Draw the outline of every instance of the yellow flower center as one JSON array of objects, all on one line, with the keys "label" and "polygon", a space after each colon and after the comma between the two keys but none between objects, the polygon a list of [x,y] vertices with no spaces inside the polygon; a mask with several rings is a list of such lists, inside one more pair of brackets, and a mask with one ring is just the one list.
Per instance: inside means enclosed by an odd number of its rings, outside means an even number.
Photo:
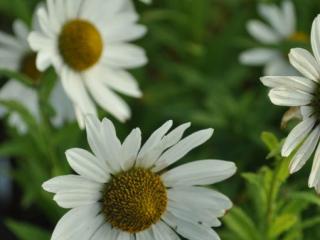
[{"label": "yellow flower center", "polygon": [[103,41],[101,36],[99,32],[94,25],[89,22],[85,20],[75,19],[77,20],[72,20],[66,23],[63,27],[59,37],[59,50],[65,62],[72,68],[77,71],[83,71],[88,69],[94,65],[100,58],[102,54],[103,48]]},{"label": "yellow flower center", "polygon": [[33,82],[34,83],[38,83],[40,79],[41,73],[37,68],[36,65],[36,53],[31,52],[31,53],[26,54],[22,59],[20,63],[20,72],[24,74],[30,78]]},{"label": "yellow flower center", "polygon": [[159,176],[149,170],[138,168],[133,168],[133,169],[119,174],[114,177],[111,182],[106,185],[103,201],[103,211],[108,222],[114,227],[130,233],[136,233],[144,230],[148,228],[159,220],[166,209],[167,205],[167,191],[162,181]]},{"label": "yellow flower center", "polygon": [[290,41],[295,42],[308,43],[309,41],[309,37],[303,32],[296,32],[290,36],[289,39]]}]

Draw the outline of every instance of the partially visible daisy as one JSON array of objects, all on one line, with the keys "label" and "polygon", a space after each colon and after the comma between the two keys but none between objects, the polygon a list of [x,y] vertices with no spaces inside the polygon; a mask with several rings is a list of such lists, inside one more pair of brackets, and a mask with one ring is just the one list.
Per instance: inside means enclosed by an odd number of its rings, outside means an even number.
[{"label": "partially visible daisy", "polygon": [[296,73],[287,60],[287,53],[280,50],[280,48],[282,43],[292,41],[305,43],[308,39],[304,33],[296,31],[296,18],[294,6],[292,2],[288,0],[282,2],[282,6],[279,7],[274,4],[259,4],[258,11],[261,16],[267,23],[266,24],[259,20],[250,20],[247,25],[247,29],[250,35],[262,45],[261,47],[257,47],[243,52],[240,56],[240,61],[242,64],[256,66],[264,66],[264,75],[286,75]]},{"label": "partially visible daisy", "polygon": [[47,5],[38,10],[37,14],[41,29],[30,34],[29,42],[33,49],[38,52],[37,59],[37,67],[42,71],[52,64],[60,76],[64,88],[74,105],[80,126],[84,127],[83,114],[91,114],[98,115],[94,101],[104,109],[121,121],[127,120],[132,115],[129,106],[115,92],[121,93],[133,97],[140,97],[142,94],[135,79],[127,70],[145,65],[147,60],[144,50],[137,46],[128,42],[138,39],[146,33],[146,28],[137,23],[139,17],[130,0],[84,0],[80,1],[68,0],[47,0]]},{"label": "partially visible daisy", "polygon": [[70,209],[57,224],[52,236],[52,240],[64,239],[77,240],[114,240],[119,239],[154,240],[171,240],[180,239],[179,234],[187,239],[217,240],[221,239],[212,228],[221,224],[218,218],[224,215],[226,210],[232,207],[231,201],[222,194],[205,186],[225,180],[234,174],[236,170],[235,164],[231,162],[210,159],[191,162],[177,167],[171,166],[185,156],[188,152],[207,141],[213,133],[212,129],[201,130],[182,139],[183,134],[191,124],[187,123],[179,126],[169,133],[173,121],[168,121],[153,133],[141,147],[141,132],[139,128],[133,129],[122,144],[118,138],[114,126],[106,117],[101,123],[95,116],[87,116],[86,121],[87,138],[93,154],[85,150],[77,148],[71,149],[66,152],[67,159],[72,169],[80,175],[68,175],[56,177],[44,183],[43,188],[47,191],[55,193],[54,199],[59,206]]},{"label": "partially visible daisy", "polygon": [[[39,84],[41,73],[37,69],[35,65],[36,55],[30,48],[27,39],[29,32],[29,28],[21,20],[16,20],[13,25],[14,37],[3,32],[0,32],[0,69],[7,69],[25,74],[33,81],[35,85]],[[31,114],[33,114],[35,118],[39,120],[40,116],[39,111],[38,98],[36,90],[14,79],[10,79],[0,90],[0,100],[6,100],[17,101],[29,110]],[[55,119],[53,119],[53,122],[56,126],[60,126],[65,120],[73,120],[75,116],[72,110],[72,105],[70,108],[70,101],[64,97],[65,100],[62,105],[56,97],[63,98],[64,93],[59,83],[54,87],[53,94],[49,97],[52,99],[50,100],[56,113]],[[9,113],[9,124],[16,127],[20,133],[24,133],[27,131],[27,127],[17,112]],[[0,107],[0,115],[4,116],[7,112],[6,108]],[[33,22],[33,28],[38,28],[37,22]]]},{"label": "partially visible daisy", "polygon": [[320,147],[319,143],[320,131],[320,47],[320,15],[318,15],[313,23],[311,33],[311,42],[313,55],[307,50],[300,48],[295,48],[290,51],[289,58],[291,64],[304,76],[270,76],[262,77],[261,80],[264,85],[271,88],[269,95],[272,103],[280,106],[299,107],[302,115],[302,120],[289,134],[282,148],[282,155],[286,157],[292,154],[294,155],[290,164],[290,173],[294,173],[301,169],[306,162],[312,155],[315,151],[312,169],[309,179],[309,188],[314,187],[319,194],[320,192]]}]

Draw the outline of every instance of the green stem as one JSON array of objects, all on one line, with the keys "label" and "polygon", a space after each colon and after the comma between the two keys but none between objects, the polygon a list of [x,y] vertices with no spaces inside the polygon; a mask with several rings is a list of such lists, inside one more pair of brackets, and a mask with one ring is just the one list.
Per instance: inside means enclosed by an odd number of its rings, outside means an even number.
[{"label": "green stem", "polygon": [[279,161],[278,160],[274,172],[273,170],[273,174],[271,184],[267,197],[267,204],[266,217],[265,232],[264,237],[266,240],[270,240],[269,231],[272,223],[274,211],[274,201],[277,197],[277,182],[278,176],[283,159]]}]

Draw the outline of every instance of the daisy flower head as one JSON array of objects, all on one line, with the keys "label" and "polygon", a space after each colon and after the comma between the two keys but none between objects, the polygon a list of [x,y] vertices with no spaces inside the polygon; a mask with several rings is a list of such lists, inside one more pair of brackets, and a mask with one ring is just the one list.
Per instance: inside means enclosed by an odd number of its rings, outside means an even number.
[{"label": "daisy flower head", "polygon": [[306,43],[308,39],[304,33],[296,31],[296,18],[294,4],[289,0],[283,1],[281,7],[274,4],[258,4],[258,14],[267,22],[265,23],[259,20],[250,20],[247,24],[247,30],[249,33],[261,46],[247,50],[241,53],[239,59],[242,64],[253,66],[264,66],[264,75],[286,75],[296,73],[294,69],[290,65],[287,58],[287,52],[281,49],[282,45],[289,42],[300,43]]},{"label": "daisy flower head", "polygon": [[122,144],[118,138],[113,123],[105,118],[101,123],[96,117],[92,115],[86,118],[87,139],[93,154],[85,150],[76,148],[68,150],[66,154],[68,162],[77,175],[58,176],[44,183],[43,187],[46,191],[55,193],[54,199],[60,207],[72,209],[59,220],[52,236],[52,240],[64,239],[103,240],[129,239],[144,240],[170,240],[180,239],[180,235],[187,239],[220,239],[212,228],[220,225],[219,217],[223,216],[226,210],[231,208],[232,204],[228,198],[220,193],[204,186],[225,180],[234,174],[236,170],[235,163],[219,160],[201,160],[174,167],[170,167],[193,149],[207,141],[213,133],[213,129],[207,129],[196,132],[182,139],[183,134],[191,124],[187,123],[177,127],[171,131],[172,121],[168,121],[155,131],[142,146],[140,128],[133,129]]},{"label": "daisy flower head", "polygon": [[37,10],[37,14],[40,25],[40,30],[32,32],[29,37],[29,42],[32,48],[37,52],[37,66],[41,71],[52,64],[60,76],[64,89],[73,103],[80,126],[84,128],[84,114],[98,114],[94,102],[121,121],[127,120],[131,114],[129,107],[116,92],[133,97],[140,97],[142,94],[135,79],[127,70],[145,65],[147,60],[144,50],[136,45],[129,43],[143,36],[146,32],[146,28],[137,23],[139,17],[135,10],[131,1],[127,0],[47,0],[46,5]]},{"label": "daisy flower head", "polygon": [[290,164],[290,173],[296,172],[302,168],[306,162],[312,155],[315,151],[313,164],[308,184],[310,188],[314,187],[319,194],[320,192],[320,147],[319,143],[320,131],[320,46],[320,15],[318,15],[313,22],[311,32],[311,43],[313,55],[307,50],[300,48],[291,49],[289,56],[290,62],[303,76],[267,76],[261,78],[262,83],[271,89],[269,95],[270,100],[276,105],[282,106],[299,107],[302,116],[302,120],[289,134],[282,148],[282,155],[286,157],[293,153],[293,157]]},{"label": "daisy flower head", "polygon": [[[19,72],[27,76],[32,82],[36,86],[40,84],[41,77],[42,73],[36,68],[36,53],[31,50],[28,43],[27,38],[30,31],[29,27],[23,22],[17,19],[13,24],[13,29],[14,35],[12,36],[4,32],[0,32],[0,68],[9,70]],[[38,121],[40,117],[37,90],[14,79],[10,79],[6,84],[4,84],[0,90],[0,100],[12,101],[16,101],[23,105]],[[75,117],[68,99],[66,100],[65,94],[60,84],[56,84],[50,97],[50,102],[55,110],[56,114],[52,121],[55,126],[59,126],[66,120],[73,120]],[[20,133],[24,133],[28,130],[26,125],[17,112],[9,112],[9,124],[16,127]],[[0,107],[0,116],[4,116],[8,112],[6,108]],[[37,29],[38,25],[37,21],[33,21],[32,28]],[[60,104],[58,99],[65,99],[64,104]]]}]

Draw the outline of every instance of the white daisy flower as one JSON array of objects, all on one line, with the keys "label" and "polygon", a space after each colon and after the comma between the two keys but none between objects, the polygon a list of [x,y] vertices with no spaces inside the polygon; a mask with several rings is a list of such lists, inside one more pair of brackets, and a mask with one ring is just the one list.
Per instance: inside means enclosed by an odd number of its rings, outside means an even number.
[{"label": "white daisy flower", "polygon": [[[36,86],[38,84],[42,73],[38,71],[35,65],[36,55],[30,48],[27,39],[29,32],[29,28],[21,20],[16,20],[13,25],[14,37],[3,32],[0,32],[0,69],[7,69],[25,74],[33,81]],[[29,87],[14,79],[10,79],[0,90],[0,100],[6,100],[17,101],[29,110],[31,114],[33,114],[35,118],[39,120],[40,116],[39,109],[37,91],[31,87]],[[56,113],[55,119],[52,119],[54,126],[59,126],[66,120],[74,120],[75,118],[70,101],[66,97],[60,83],[57,83],[50,97],[50,101]],[[9,113],[9,124],[16,127],[21,134],[27,132],[27,127],[17,112]],[[4,116],[7,112],[6,108],[0,107],[0,116]],[[33,28],[38,28],[37,22],[33,22]],[[60,103],[61,99],[65,99],[63,103]]]},{"label": "white daisy flower", "polygon": [[245,51],[241,54],[239,59],[242,64],[254,66],[264,66],[264,75],[283,75],[294,74],[296,73],[289,63],[285,52],[284,54],[279,48],[282,43],[287,41],[300,42],[307,42],[307,37],[304,33],[296,32],[296,18],[294,6],[292,2],[287,0],[282,2],[281,8],[274,4],[258,4],[258,11],[261,16],[267,23],[266,24],[259,20],[250,20],[247,25],[247,29],[250,35],[256,40],[264,46],[258,47]]},{"label": "white daisy flower", "polygon": [[52,240],[64,239],[101,240],[131,239],[142,240],[170,240],[180,239],[179,235],[189,239],[215,240],[220,238],[212,228],[220,225],[218,218],[224,215],[226,210],[231,208],[232,204],[228,198],[220,193],[204,186],[225,180],[234,174],[236,170],[235,163],[219,160],[201,160],[168,169],[190,151],[205,142],[211,137],[213,130],[209,129],[196,132],[182,139],[183,134],[190,124],[186,123],[168,132],[172,125],[172,121],[166,122],[149,137],[145,144],[141,146],[141,133],[139,128],[133,129],[121,145],[112,122],[105,118],[101,123],[93,114],[86,119],[86,125],[88,142],[93,153],[77,148],[68,150],[66,154],[69,164],[78,175],[69,175],[56,177],[44,183],[43,187],[46,191],[55,193],[54,199],[60,207],[72,209],[59,220],[52,236]]},{"label": "white daisy flower", "polygon": [[320,131],[320,113],[319,109],[320,105],[320,15],[318,15],[313,23],[311,33],[311,41],[313,56],[309,51],[299,48],[290,49],[289,59],[291,63],[303,76],[270,76],[262,77],[261,80],[264,85],[271,88],[269,95],[272,103],[281,106],[300,107],[301,114],[303,119],[291,132],[288,136],[282,148],[282,155],[286,157],[293,153],[295,153],[290,164],[290,172],[293,173],[301,169],[306,162],[315,151],[314,161],[309,179],[309,188],[314,187],[320,194],[320,147],[319,143]]},{"label": "white daisy flower", "polygon": [[52,64],[61,78],[64,89],[74,104],[80,126],[84,128],[83,114],[97,114],[95,105],[92,98],[104,109],[121,121],[127,120],[131,116],[130,108],[114,91],[133,97],[138,97],[142,95],[135,78],[126,70],[146,65],[147,60],[144,50],[128,42],[138,39],[146,33],[146,28],[136,23],[139,17],[134,9],[131,1],[125,0],[47,0],[47,6],[39,9],[37,13],[41,29],[30,34],[29,42],[33,49],[38,52],[37,59],[37,68],[43,70]]}]

